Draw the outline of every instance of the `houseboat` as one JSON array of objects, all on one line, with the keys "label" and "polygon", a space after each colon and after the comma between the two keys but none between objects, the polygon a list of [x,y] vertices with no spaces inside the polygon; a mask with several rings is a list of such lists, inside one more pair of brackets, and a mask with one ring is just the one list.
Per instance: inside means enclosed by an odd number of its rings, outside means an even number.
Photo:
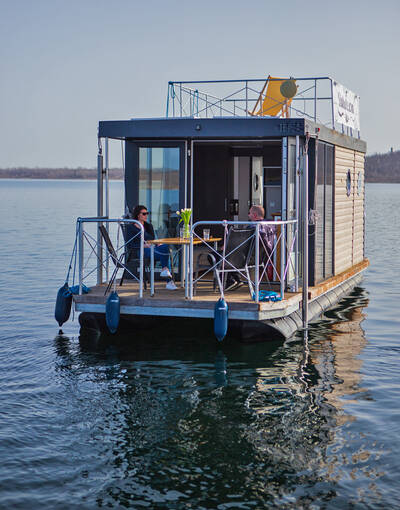
[{"label": "houseboat", "polygon": [[[198,320],[216,322],[223,302],[228,335],[247,340],[265,340],[278,337],[287,338],[334,305],[359,282],[369,262],[365,257],[364,180],[364,162],[366,143],[360,138],[359,97],[330,77],[301,77],[279,78],[270,76],[262,79],[169,82],[165,117],[107,121],[99,122],[97,217],[78,218],[75,256],[78,292],[72,295],[73,306],[80,315],[81,328],[135,332],[140,328],[165,323],[168,317],[176,322],[195,325]],[[154,242],[149,252],[143,225],[129,215],[139,203],[146,207],[158,242],[170,246],[171,271],[176,287],[173,291],[167,288],[154,259]],[[121,218],[109,218],[109,140],[121,140],[124,172],[124,194],[121,198]],[[180,233],[180,212],[184,208],[192,211],[187,235]],[[137,224],[137,236],[133,258],[127,233],[129,223]],[[252,206],[265,211],[264,217],[253,221],[248,214]],[[236,275],[238,286],[229,291],[226,284],[229,274]],[[267,230],[272,237],[272,245],[266,246],[262,236]],[[232,243],[236,235],[240,242]]]}]

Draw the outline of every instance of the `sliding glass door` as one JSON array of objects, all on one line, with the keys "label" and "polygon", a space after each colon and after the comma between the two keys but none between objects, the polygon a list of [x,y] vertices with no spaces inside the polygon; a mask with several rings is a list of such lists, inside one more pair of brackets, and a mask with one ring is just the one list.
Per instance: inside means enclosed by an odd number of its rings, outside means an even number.
[{"label": "sliding glass door", "polygon": [[177,141],[127,140],[125,146],[125,209],[132,212],[135,206],[140,205],[147,207],[150,212],[148,220],[152,223],[157,237],[175,237],[177,232],[178,217],[176,211],[184,206],[185,198],[185,186],[187,182],[185,175],[185,142]]}]

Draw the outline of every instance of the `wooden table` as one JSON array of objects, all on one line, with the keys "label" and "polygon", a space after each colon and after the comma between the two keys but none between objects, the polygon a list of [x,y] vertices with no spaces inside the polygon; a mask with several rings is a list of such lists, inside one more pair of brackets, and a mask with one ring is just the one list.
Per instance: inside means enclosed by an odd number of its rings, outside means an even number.
[{"label": "wooden table", "polygon": [[[150,287],[151,296],[154,296],[154,250],[156,245],[165,244],[171,246],[182,246],[183,252],[181,274],[181,285],[182,287],[186,286],[185,296],[187,297],[188,291],[188,268],[187,259],[188,261],[187,251],[190,244],[190,239],[184,238],[176,237],[174,238],[164,238],[145,241],[145,243],[150,244],[151,254],[150,262],[151,266]],[[208,240],[197,237],[193,237],[193,245],[197,245],[205,243],[214,243],[214,249],[217,249],[217,242],[223,238],[211,237]],[[171,256],[171,274],[174,275],[173,260]]]}]

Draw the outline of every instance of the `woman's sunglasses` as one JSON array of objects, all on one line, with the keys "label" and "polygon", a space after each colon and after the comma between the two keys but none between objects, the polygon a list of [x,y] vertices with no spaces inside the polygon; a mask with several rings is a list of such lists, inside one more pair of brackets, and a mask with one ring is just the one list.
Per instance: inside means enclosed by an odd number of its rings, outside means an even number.
[{"label": "woman's sunglasses", "polygon": [[149,213],[150,212],[140,212],[140,214],[147,216]]}]

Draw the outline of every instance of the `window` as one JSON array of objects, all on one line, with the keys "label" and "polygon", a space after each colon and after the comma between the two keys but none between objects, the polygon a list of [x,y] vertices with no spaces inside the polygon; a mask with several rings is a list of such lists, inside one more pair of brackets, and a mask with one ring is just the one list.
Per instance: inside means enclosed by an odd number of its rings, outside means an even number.
[{"label": "window", "polygon": [[178,221],[176,212],[179,208],[179,180],[180,158],[180,149],[177,147],[139,147],[139,203],[146,206],[151,213],[149,221],[152,223],[157,237],[161,238],[176,235],[176,229]]},{"label": "window", "polygon": [[350,168],[347,172],[346,185],[346,190],[347,196],[350,196],[351,192],[351,173]]}]

